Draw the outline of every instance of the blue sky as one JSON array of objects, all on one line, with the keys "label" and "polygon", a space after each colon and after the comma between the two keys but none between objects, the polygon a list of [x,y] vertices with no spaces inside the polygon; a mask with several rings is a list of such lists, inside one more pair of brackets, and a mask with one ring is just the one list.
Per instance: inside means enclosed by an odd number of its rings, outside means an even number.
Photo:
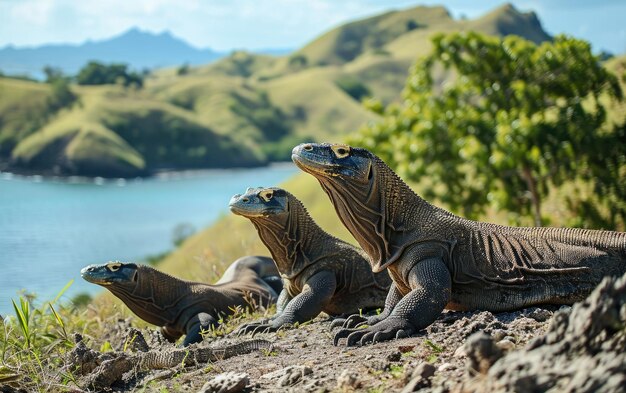
[{"label": "blue sky", "polygon": [[[80,43],[89,39],[96,40],[111,37],[135,26],[153,32],[169,31],[197,47],[225,50],[235,49],[297,48],[323,32],[344,22],[392,9],[405,8],[419,4],[440,4],[446,6],[456,18],[462,15],[472,18],[481,15],[502,4],[502,1],[480,0],[444,0],[436,1],[378,0],[100,0],[0,0],[0,45],[32,46],[47,43]],[[550,34],[567,33],[591,41],[596,51],[604,49],[616,53],[626,53],[626,0],[547,0],[543,1],[511,1],[521,11],[533,10],[537,12],[544,27]]]}]

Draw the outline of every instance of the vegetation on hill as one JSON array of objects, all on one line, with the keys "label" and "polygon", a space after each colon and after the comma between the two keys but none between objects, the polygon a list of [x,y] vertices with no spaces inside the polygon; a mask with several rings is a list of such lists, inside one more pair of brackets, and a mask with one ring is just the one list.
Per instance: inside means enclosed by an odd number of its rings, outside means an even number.
[{"label": "vegetation on hill", "polygon": [[[108,176],[132,176],[145,175],[165,167],[174,168],[257,165],[273,160],[288,160],[291,146],[305,140],[342,140],[344,136],[380,116],[365,109],[360,101],[372,95],[387,103],[398,100],[410,65],[431,48],[429,37],[437,31],[460,31],[469,29],[500,36],[513,32],[535,41],[549,39],[533,14],[524,14],[507,5],[477,20],[453,20],[443,7],[420,7],[387,13],[337,27],[313,41],[292,55],[278,58],[238,51],[208,66],[195,67],[187,65],[156,71],[147,76],[132,73],[121,64],[106,65],[93,62],[84,67],[75,79],[80,86],[49,80],[49,84],[18,85],[0,78],[0,84],[17,90],[5,92],[10,105],[0,104],[0,168],[21,171]],[[34,101],[27,101],[20,88],[29,90]],[[133,108],[141,114],[126,109]]]},{"label": "vegetation on hill", "polygon": [[91,61],[76,74],[76,82],[80,85],[92,85],[115,84],[121,84],[124,86],[128,86],[143,87],[143,77],[138,73],[129,71],[127,64],[115,64],[115,63],[108,65],[93,61]]}]

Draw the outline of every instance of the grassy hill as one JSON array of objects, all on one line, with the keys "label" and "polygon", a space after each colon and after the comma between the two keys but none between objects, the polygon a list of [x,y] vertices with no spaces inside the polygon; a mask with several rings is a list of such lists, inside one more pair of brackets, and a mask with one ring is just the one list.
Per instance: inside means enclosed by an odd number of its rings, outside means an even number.
[{"label": "grassy hill", "polygon": [[470,30],[501,36],[514,33],[535,41],[550,39],[533,13],[520,13],[507,4],[476,20],[454,20],[444,7],[419,7],[386,13],[340,26],[322,35],[288,57],[275,57],[236,52],[208,66],[171,68],[157,71],[149,76],[140,90],[115,85],[101,86],[71,86],[78,100],[73,106],[60,109],[50,106],[51,85],[0,78],[0,170],[97,176],[131,176],[146,175],[158,169],[225,167],[260,165],[272,160],[288,160],[291,146],[305,140],[340,140],[366,122],[376,120],[377,116],[365,110],[360,101],[366,96],[374,96],[386,103],[398,99],[411,64],[430,49],[429,37],[435,32]]}]

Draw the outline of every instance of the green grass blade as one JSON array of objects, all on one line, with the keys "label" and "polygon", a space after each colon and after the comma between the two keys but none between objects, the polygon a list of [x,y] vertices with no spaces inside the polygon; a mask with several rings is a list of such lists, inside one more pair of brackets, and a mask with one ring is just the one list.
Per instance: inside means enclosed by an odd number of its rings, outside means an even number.
[{"label": "green grass blade", "polygon": [[56,303],[61,296],[68,290],[73,283],[75,279],[71,279],[61,290],[57,295],[53,301],[51,302],[52,304]]},{"label": "green grass blade", "polygon": [[20,304],[22,312],[26,320],[27,324],[27,326],[30,319],[30,305],[29,301],[25,298],[20,296]]},{"label": "green grass blade", "polygon": [[65,326],[61,318],[57,312],[55,310],[52,304],[53,303],[49,303],[49,307],[53,314],[57,322],[62,329],[65,330]]},{"label": "green grass blade", "polygon": [[[22,309],[19,308],[12,298],[12,303],[18,320],[18,324],[23,332],[26,342],[26,346],[28,347],[30,346],[29,333],[29,326],[27,317],[23,311],[24,307],[23,303],[23,299],[20,297]],[[28,314],[28,309],[27,312]]]}]

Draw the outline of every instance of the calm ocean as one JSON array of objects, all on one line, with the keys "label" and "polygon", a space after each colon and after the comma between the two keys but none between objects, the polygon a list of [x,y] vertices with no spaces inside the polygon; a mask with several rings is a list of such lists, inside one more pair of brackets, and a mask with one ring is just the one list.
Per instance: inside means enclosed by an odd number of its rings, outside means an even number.
[{"label": "calm ocean", "polygon": [[111,260],[133,261],[173,249],[173,229],[182,224],[190,224],[199,231],[229,211],[227,205],[232,194],[244,192],[247,187],[274,186],[284,181],[297,171],[294,165],[282,164],[265,168],[234,170],[216,170],[192,172],[180,172],[148,179],[108,181],[90,179],[58,180],[35,177],[20,177],[0,172],[0,314],[12,313],[11,298],[16,299],[21,289],[36,294],[39,300],[51,300],[72,278],[74,282],[66,296],[70,298],[80,292],[96,293],[101,289],[80,279],[80,269],[87,264],[102,263]]}]

